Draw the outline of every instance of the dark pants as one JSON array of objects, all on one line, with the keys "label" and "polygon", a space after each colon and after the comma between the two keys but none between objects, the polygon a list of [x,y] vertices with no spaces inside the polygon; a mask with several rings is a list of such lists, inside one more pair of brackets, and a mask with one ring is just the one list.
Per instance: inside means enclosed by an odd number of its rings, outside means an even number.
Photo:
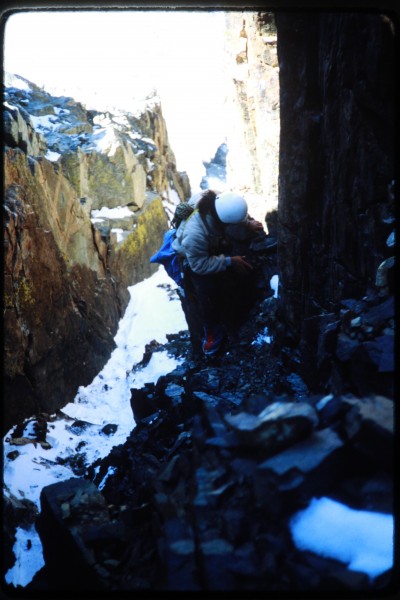
[{"label": "dark pants", "polygon": [[207,275],[199,275],[188,269],[185,275],[195,297],[199,312],[203,322],[204,327],[208,330],[212,330],[221,325],[223,318],[224,290],[224,282],[225,280],[224,273],[219,273]]},{"label": "dark pants", "polygon": [[254,278],[252,273],[244,274],[229,269],[222,272],[210,275],[199,275],[189,269],[185,274],[187,285],[191,292],[195,302],[198,306],[198,311],[205,327],[211,330],[219,326],[231,331],[236,330],[243,317],[247,312],[254,298]]}]

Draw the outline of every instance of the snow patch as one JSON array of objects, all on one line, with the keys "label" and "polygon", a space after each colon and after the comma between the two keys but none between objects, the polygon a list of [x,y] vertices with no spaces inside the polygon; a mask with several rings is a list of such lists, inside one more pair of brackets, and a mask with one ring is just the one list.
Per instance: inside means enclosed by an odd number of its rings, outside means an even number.
[{"label": "snow patch", "polygon": [[40,539],[34,526],[27,529],[17,528],[16,533],[16,540],[13,549],[17,559],[15,565],[6,573],[5,578],[6,584],[25,587],[32,579],[36,572],[40,570],[45,565]]},{"label": "snow patch", "polygon": [[274,290],[274,297],[277,298],[278,296],[279,278],[280,277],[276,274],[274,275],[273,275],[270,281],[270,285],[273,290]]},{"label": "snow patch", "polygon": [[302,551],[310,551],[321,556],[337,560],[348,565],[349,570],[365,572],[370,578],[374,578],[393,567],[393,542],[394,524],[392,515],[352,509],[336,501],[324,497],[319,499],[313,498],[308,508],[296,514],[290,521],[290,528],[295,545]]},{"label": "snow patch", "polygon": [[29,86],[27,82],[17,75],[10,73],[5,73],[4,76],[4,86],[7,87],[12,87],[18,89],[27,91],[31,91],[31,87]]},{"label": "snow patch", "polygon": [[36,116],[30,115],[30,119],[33,127],[34,127],[35,131],[42,133],[44,132],[55,131],[60,125],[59,119],[55,115],[49,114],[51,115]]},{"label": "snow patch", "polygon": [[127,217],[131,217],[134,213],[127,207],[122,207],[120,206],[112,208],[104,207],[104,206],[100,209],[92,210],[91,214],[93,223],[96,218],[96,222],[102,221],[104,219],[121,219]]},{"label": "snow patch", "polygon": [[45,156],[46,159],[52,162],[56,162],[61,156],[61,154],[50,150],[48,150]]},{"label": "snow patch", "polygon": [[272,337],[268,335],[268,327],[265,327],[262,332],[259,333],[251,344],[251,345],[259,347],[265,344],[270,344],[272,340]]}]

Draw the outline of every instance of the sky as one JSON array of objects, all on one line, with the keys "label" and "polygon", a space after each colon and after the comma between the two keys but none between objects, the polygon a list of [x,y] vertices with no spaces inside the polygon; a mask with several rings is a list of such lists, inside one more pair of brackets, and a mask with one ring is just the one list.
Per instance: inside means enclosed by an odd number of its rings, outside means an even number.
[{"label": "sky", "polygon": [[224,35],[224,11],[139,11],[135,10],[121,11],[50,11],[30,10],[12,14],[6,22],[4,40],[4,70],[22,76],[55,95],[67,95],[91,108],[102,110],[113,107],[134,111],[134,104],[153,90],[157,91],[167,125],[170,144],[176,156],[178,170],[189,172],[193,192],[197,192],[204,170],[202,161],[213,157],[219,145],[225,141],[227,124],[225,119],[226,75],[223,51]]}]

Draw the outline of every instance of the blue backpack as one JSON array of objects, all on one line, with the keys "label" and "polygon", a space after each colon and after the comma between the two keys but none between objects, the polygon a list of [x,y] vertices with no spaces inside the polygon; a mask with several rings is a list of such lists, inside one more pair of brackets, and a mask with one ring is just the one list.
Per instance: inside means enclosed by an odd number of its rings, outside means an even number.
[{"label": "blue backpack", "polygon": [[164,235],[163,243],[160,248],[150,259],[150,263],[159,263],[163,265],[168,274],[175,282],[178,286],[183,287],[183,277],[181,263],[180,259],[172,247],[176,232],[181,222],[186,221],[193,212],[194,208],[186,202],[182,202],[177,205],[172,222],[174,228],[167,231]]},{"label": "blue backpack", "polygon": [[150,263],[158,263],[163,265],[168,274],[175,282],[178,286],[182,287],[183,280],[180,262],[178,256],[172,247],[172,244],[175,238],[176,229],[169,229],[164,235],[163,243],[160,248],[150,259]]}]

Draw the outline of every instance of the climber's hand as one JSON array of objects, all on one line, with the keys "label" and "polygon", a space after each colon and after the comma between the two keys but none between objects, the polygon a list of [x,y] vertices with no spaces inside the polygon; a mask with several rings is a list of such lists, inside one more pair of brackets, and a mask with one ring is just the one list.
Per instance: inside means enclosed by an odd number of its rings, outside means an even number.
[{"label": "climber's hand", "polygon": [[252,232],[257,233],[263,231],[263,227],[262,223],[254,219],[250,219],[247,223],[247,226]]},{"label": "climber's hand", "polygon": [[231,263],[232,267],[240,273],[245,273],[253,270],[253,269],[252,265],[247,262],[244,257],[240,256],[235,256],[231,257]]}]

